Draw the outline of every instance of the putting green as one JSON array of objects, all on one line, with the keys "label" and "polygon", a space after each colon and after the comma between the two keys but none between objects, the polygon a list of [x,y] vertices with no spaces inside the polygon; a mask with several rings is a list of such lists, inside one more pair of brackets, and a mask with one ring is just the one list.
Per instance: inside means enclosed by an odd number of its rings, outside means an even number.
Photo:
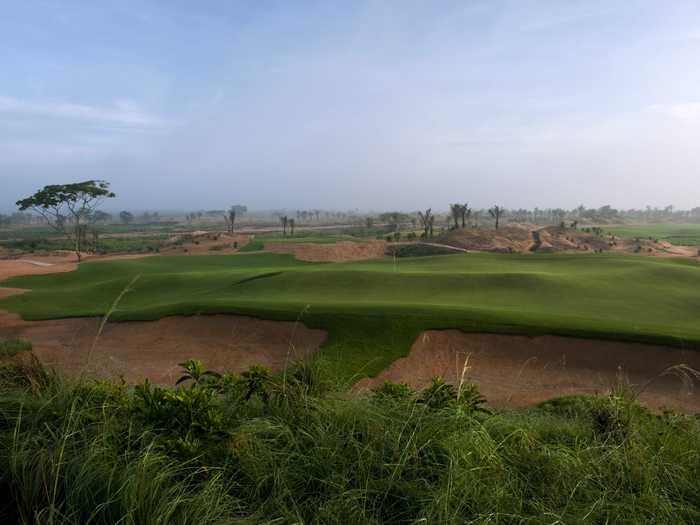
[{"label": "putting green", "polygon": [[343,375],[373,375],[409,350],[411,343],[421,330],[447,328],[482,331],[565,335],[621,339],[700,347],[700,265],[690,259],[588,254],[566,255],[467,254],[340,263],[305,263],[281,254],[254,253],[232,255],[160,257],[83,263],[72,273],[15,277],[2,285],[30,289],[29,293],[0,300],[0,308],[20,313],[26,320],[103,315],[123,289],[138,275],[132,290],[125,294],[111,317],[116,320],[143,320],[178,314],[239,313],[274,319],[301,319],[309,326],[327,329],[330,335],[321,355],[331,358]]}]

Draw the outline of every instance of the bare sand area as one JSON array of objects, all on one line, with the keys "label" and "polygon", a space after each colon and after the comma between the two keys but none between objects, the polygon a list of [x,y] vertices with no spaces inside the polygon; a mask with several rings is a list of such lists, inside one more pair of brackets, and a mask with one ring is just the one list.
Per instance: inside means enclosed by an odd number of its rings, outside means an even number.
[{"label": "bare sand area", "polygon": [[459,382],[466,364],[465,380],[476,383],[489,402],[495,406],[528,406],[557,396],[582,393],[606,393],[621,380],[638,392],[641,400],[655,408],[667,407],[693,413],[700,412],[700,384],[687,385],[674,373],[664,373],[669,367],[684,364],[700,371],[700,351],[635,343],[550,336],[535,337],[462,332],[454,330],[424,332],[414,343],[408,356],[398,359],[376,377],[359,381],[357,388],[366,389],[388,380],[407,383],[416,388],[427,387],[432,377],[439,375],[453,383]]},{"label": "bare sand area", "polygon": [[15,314],[0,311],[0,338],[22,338],[32,342],[34,354],[46,365],[74,377],[84,373],[92,377],[117,379],[121,378],[131,383],[147,379],[160,384],[173,384],[179,376],[180,368],[177,364],[189,358],[200,359],[208,369],[219,371],[242,371],[257,363],[275,371],[281,370],[285,365],[308,358],[325,341],[325,331],[309,329],[300,323],[262,320],[243,316],[219,315],[195,317],[169,317],[154,321],[107,323],[100,333],[100,318],[81,318],[26,322]]}]

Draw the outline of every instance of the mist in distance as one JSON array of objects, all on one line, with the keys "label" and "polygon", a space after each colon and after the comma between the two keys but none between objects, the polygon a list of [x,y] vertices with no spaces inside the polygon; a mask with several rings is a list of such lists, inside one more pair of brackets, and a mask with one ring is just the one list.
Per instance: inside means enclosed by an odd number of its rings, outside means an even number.
[{"label": "mist in distance", "polygon": [[0,29],[0,211],[13,211],[15,201],[45,185],[88,179],[107,179],[118,196],[111,209],[223,209],[236,202],[254,209],[445,209],[450,202],[464,201],[483,208],[496,204],[511,208],[635,207],[675,205],[686,210],[700,205],[700,5],[696,2],[445,2],[261,3],[121,2],[110,6],[80,2],[48,3],[13,1],[3,4]]}]

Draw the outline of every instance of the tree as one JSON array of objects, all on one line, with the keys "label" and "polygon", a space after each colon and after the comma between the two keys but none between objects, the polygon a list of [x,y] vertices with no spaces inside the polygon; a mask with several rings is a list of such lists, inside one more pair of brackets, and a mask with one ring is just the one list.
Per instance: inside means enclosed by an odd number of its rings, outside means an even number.
[{"label": "tree", "polygon": [[461,221],[461,227],[464,228],[466,227],[466,222],[471,213],[472,210],[469,208],[468,203],[462,204],[456,204],[450,204],[450,212],[454,221],[454,227],[459,229],[460,225],[460,219]]},{"label": "tree", "polygon": [[134,219],[134,218],[133,214],[127,211],[121,211],[119,215],[120,219],[123,224],[130,224]]},{"label": "tree", "polygon": [[461,223],[462,228],[466,228],[466,221],[470,216],[472,211],[469,207],[467,202],[460,207]]},{"label": "tree", "polygon": [[240,209],[240,206],[236,205],[238,206],[233,206],[224,214],[224,218],[227,225],[227,229],[229,234],[233,234],[235,225],[235,221]]},{"label": "tree", "polygon": [[455,229],[459,227],[459,219],[461,216],[461,204],[456,204],[456,203],[450,205],[450,212],[454,221],[454,225]]},{"label": "tree", "polygon": [[418,217],[424,230],[424,234],[425,238],[432,237],[434,218],[430,207],[424,212],[418,211]]},{"label": "tree", "polygon": [[493,206],[490,210],[489,208],[489,213],[495,220],[495,228],[498,229],[499,227],[499,222],[500,218],[504,215],[505,209],[497,205]]},{"label": "tree", "polygon": [[107,223],[112,221],[112,215],[109,213],[104,212],[100,210],[98,210],[93,213],[91,218],[93,223],[94,222],[98,222]]},{"label": "tree", "polygon": [[58,185],[49,185],[38,191],[34,195],[18,201],[16,204],[21,211],[32,210],[41,215],[54,230],[67,236],[72,243],[79,262],[81,258],[82,242],[88,225],[93,218],[95,210],[104,199],[116,197],[114,193],[109,190],[109,182],[97,180],[89,180],[77,183]]},{"label": "tree", "polygon": [[288,220],[288,216],[285,215],[280,217],[280,221],[283,227],[283,235],[286,236],[286,232],[289,219]]}]

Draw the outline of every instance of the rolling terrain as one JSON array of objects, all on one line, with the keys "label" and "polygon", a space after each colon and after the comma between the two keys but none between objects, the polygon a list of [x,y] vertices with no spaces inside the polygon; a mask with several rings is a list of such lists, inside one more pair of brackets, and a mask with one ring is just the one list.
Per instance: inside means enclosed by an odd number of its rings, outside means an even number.
[{"label": "rolling terrain", "polygon": [[0,308],[19,313],[26,320],[103,316],[126,287],[131,286],[110,316],[111,320],[153,320],[175,315],[232,313],[279,320],[301,320],[308,326],[329,331],[321,351],[347,376],[375,375],[399,357],[406,355],[416,336],[424,330],[457,328],[466,331],[565,335],[591,338],[616,339],[693,347],[700,344],[700,299],[695,292],[700,284],[700,266],[693,260],[677,258],[656,258],[600,254],[542,254],[534,255],[472,253],[440,256],[333,263],[304,263],[284,254],[252,253],[232,255],[188,257],[179,256],[88,262],[69,273],[15,277],[1,285],[32,291],[0,300]]}]

